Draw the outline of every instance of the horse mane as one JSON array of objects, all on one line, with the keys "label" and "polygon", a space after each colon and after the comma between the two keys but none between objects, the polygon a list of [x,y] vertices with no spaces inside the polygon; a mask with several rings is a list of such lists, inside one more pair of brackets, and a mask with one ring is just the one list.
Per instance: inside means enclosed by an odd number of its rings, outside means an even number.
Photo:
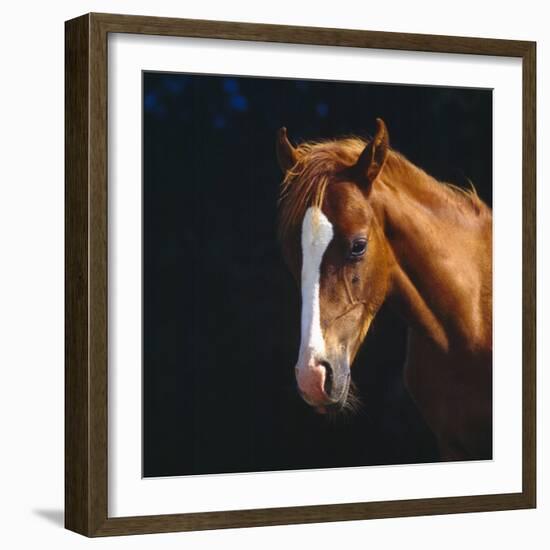
[{"label": "horse mane", "polygon": [[[304,142],[296,147],[297,162],[286,173],[281,185],[279,201],[279,234],[282,240],[301,223],[307,209],[312,206],[322,208],[327,188],[334,179],[334,175],[354,165],[369,141],[358,136],[348,136],[338,139]],[[440,182],[406,159],[402,154],[390,148],[387,160],[380,176],[385,182],[414,180],[409,187],[416,187],[423,181],[425,199],[436,196],[444,201],[456,215],[469,217],[490,214],[490,210],[479,197],[473,183],[469,180],[470,188],[466,189],[448,182]],[[417,177],[411,178],[411,171]]]}]

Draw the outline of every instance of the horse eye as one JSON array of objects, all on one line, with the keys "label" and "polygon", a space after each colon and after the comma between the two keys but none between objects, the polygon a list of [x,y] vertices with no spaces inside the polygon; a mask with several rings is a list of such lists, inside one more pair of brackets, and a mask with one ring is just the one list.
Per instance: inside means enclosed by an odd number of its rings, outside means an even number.
[{"label": "horse eye", "polygon": [[355,239],[357,240],[353,241],[350,254],[352,258],[357,258],[362,256],[365,252],[366,251],[367,243],[366,239]]}]

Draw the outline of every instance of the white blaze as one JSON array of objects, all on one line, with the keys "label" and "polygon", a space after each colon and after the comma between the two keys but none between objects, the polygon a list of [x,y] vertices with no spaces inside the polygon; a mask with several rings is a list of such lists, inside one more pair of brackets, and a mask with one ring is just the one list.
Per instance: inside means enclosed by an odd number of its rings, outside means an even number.
[{"label": "white blaze", "polygon": [[333,237],[333,225],[318,207],[309,207],[305,214],[302,226],[302,262],[301,285],[302,300],[301,321],[301,339],[298,368],[305,368],[312,357],[325,355],[325,345],[321,327],[320,312],[320,268],[324,254]]}]

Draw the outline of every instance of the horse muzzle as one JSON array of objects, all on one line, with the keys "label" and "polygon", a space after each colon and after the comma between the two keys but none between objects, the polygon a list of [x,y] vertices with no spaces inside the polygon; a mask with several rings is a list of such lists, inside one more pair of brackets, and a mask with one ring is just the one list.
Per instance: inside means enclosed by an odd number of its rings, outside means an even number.
[{"label": "horse muzzle", "polygon": [[348,366],[332,362],[319,358],[311,358],[305,365],[297,366],[295,370],[299,393],[306,403],[315,408],[318,413],[326,413],[328,408],[338,408],[345,403],[350,383],[350,370]]}]

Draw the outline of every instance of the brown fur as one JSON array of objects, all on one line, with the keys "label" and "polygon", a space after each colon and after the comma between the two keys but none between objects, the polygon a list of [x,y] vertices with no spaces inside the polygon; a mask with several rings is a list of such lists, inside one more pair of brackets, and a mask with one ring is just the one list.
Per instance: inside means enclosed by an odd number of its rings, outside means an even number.
[{"label": "brown fur", "polygon": [[[492,213],[473,189],[467,190],[439,182],[390,148],[386,126],[379,120],[376,136],[370,142],[354,137],[299,145],[294,149],[288,141],[279,142],[280,155],[288,159],[281,191],[279,229],[284,253],[290,268],[298,281],[301,263],[299,238],[304,212],[312,205],[320,207],[334,226],[335,235],[325,254],[321,270],[321,308],[322,326],[330,361],[336,374],[351,364],[381,304],[389,299],[410,325],[405,380],[411,394],[439,441],[443,458],[490,458],[492,451]],[[358,261],[349,261],[348,250],[357,235],[369,239],[366,256]]]}]

